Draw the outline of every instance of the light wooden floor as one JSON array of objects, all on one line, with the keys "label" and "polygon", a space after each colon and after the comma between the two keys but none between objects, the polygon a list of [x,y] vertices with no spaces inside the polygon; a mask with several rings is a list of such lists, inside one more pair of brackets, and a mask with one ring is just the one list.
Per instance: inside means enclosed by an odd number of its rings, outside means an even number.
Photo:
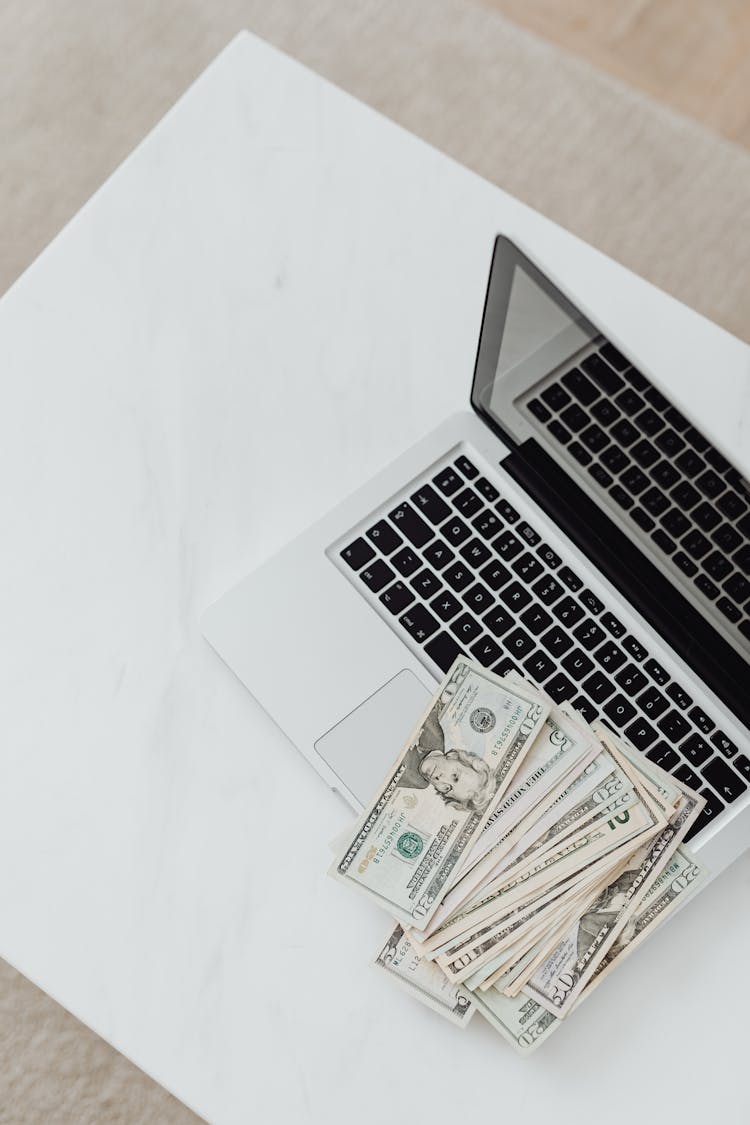
[{"label": "light wooden floor", "polygon": [[703,123],[746,148],[750,148],[750,0],[482,0],[486,6],[493,7],[515,22],[562,46],[683,113]]}]

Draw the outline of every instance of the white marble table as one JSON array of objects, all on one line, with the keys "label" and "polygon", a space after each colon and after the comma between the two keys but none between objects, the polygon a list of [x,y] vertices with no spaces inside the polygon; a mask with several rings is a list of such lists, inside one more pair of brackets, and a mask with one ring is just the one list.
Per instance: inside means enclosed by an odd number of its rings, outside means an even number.
[{"label": "white marble table", "polygon": [[[741,859],[649,944],[531,1060],[519,1060],[477,1019],[463,1036],[378,978],[367,962],[387,928],[386,919],[327,880],[328,843],[349,815],[203,642],[197,622],[204,607],[302,525],[439,420],[466,403],[492,240],[499,229],[519,237],[632,347],[726,448],[750,462],[750,356],[747,347],[259,41],[244,35],[232,44],[0,303],[1,661],[0,954],[190,1105],[214,1122],[378,1122],[388,1119],[577,1122],[605,1106],[608,1122],[654,1121],[677,1106],[681,1122],[709,1119],[718,1089],[724,1125],[748,1121],[746,1012],[750,1011],[750,858]],[[288,675],[301,677],[290,630]]]}]

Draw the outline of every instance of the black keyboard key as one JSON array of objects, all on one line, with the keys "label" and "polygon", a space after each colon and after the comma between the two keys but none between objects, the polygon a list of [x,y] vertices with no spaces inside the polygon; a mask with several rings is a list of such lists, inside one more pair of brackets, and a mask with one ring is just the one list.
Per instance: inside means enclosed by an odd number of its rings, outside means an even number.
[{"label": "black keyboard key", "polygon": [[750,618],[745,618],[738,623],[738,631],[748,640],[750,640]]},{"label": "black keyboard key", "polygon": [[682,433],[689,425],[688,421],[673,406],[669,406],[664,413],[665,421],[675,429]]},{"label": "black keyboard key", "polygon": [[469,609],[478,614],[482,614],[495,603],[494,595],[484,586],[478,581],[462,594],[463,599]]},{"label": "black keyboard key", "polygon": [[648,468],[659,460],[660,455],[654,446],[648,441],[643,439],[631,448],[630,454],[635,461],[643,468]]},{"label": "black keyboard key", "polygon": [[579,593],[579,601],[590,613],[597,615],[605,609],[604,604],[593,592],[586,588]]},{"label": "black keyboard key", "polygon": [[503,589],[500,595],[501,600],[512,610],[518,614],[531,600],[531,595],[527,588],[515,580]]},{"label": "black keyboard key", "polygon": [[627,663],[624,667],[620,669],[615,677],[616,682],[628,696],[633,697],[647,686],[647,678],[644,674],[637,666],[632,663]]},{"label": "black keyboard key", "polygon": [[454,620],[450,625],[451,630],[461,643],[468,645],[472,641],[476,639],[481,633],[481,628],[477,621],[466,612]]},{"label": "black keyboard key", "polygon": [[446,522],[441,528],[442,534],[451,545],[457,547],[471,536],[470,528],[458,517],[454,517]]},{"label": "black keyboard key", "polygon": [[594,666],[593,661],[579,648],[574,648],[572,651],[568,652],[561,662],[564,669],[574,680],[580,680],[591,672]]},{"label": "black keyboard key", "polygon": [[667,699],[654,687],[648,687],[638,698],[637,702],[642,711],[650,718],[655,719],[667,710],[669,705]]},{"label": "black keyboard key", "polygon": [[739,605],[741,605],[750,598],[750,581],[742,575],[736,572],[723,583],[723,589],[728,596]]},{"label": "black keyboard key", "polygon": [[586,619],[574,629],[574,636],[587,651],[591,651],[599,645],[605,640],[606,635],[597,623],[590,619]]},{"label": "black keyboard key", "polygon": [[561,658],[573,644],[569,636],[561,629],[557,626],[554,626],[539,638],[541,643],[554,657]]},{"label": "black keyboard key", "polygon": [[451,468],[444,468],[433,480],[438,489],[445,495],[450,496],[463,486],[463,479]]},{"label": "black keyboard key", "polygon": [[624,469],[631,463],[629,457],[619,448],[615,445],[612,445],[601,454],[600,460],[611,472],[618,473]]},{"label": "black keyboard key", "polygon": [[444,591],[430,603],[431,608],[438,616],[442,621],[448,621],[455,617],[457,613],[463,609],[463,605],[448,591]]},{"label": "black keyboard key", "polygon": [[607,716],[616,726],[621,727],[632,720],[636,713],[635,707],[621,694],[617,694],[608,701],[604,706],[604,711]]},{"label": "black keyboard key", "polygon": [[472,525],[477,532],[485,539],[491,539],[501,530],[502,524],[498,516],[489,510],[485,510],[472,520]]},{"label": "black keyboard key", "polygon": [[399,531],[415,546],[419,548],[423,546],[435,536],[432,529],[407,502],[403,502],[389,513],[389,517]]},{"label": "black keyboard key", "polygon": [[469,567],[460,562],[456,562],[443,572],[443,579],[450,585],[453,590],[460,592],[473,582],[474,577]]},{"label": "black keyboard key", "polygon": [[529,552],[525,552],[512,563],[512,569],[525,583],[530,584],[543,573],[543,569],[542,565],[536,557]]},{"label": "black keyboard key", "polygon": [[735,490],[731,489],[718,499],[717,506],[729,520],[735,520],[747,511],[747,504],[739,495]]},{"label": "black keyboard key", "polygon": [[608,363],[618,371],[623,371],[629,366],[629,362],[625,358],[611,343],[608,342],[600,348],[600,354],[605,358]]},{"label": "black keyboard key", "polygon": [[662,460],[650,469],[650,474],[653,480],[661,487],[665,489],[669,489],[680,479],[679,474],[674,467],[669,461]]},{"label": "black keyboard key", "polygon": [[554,613],[560,622],[569,628],[581,621],[585,615],[583,608],[572,598],[568,596],[561,601],[555,606]]},{"label": "black keyboard key", "polygon": [[476,514],[483,506],[482,500],[473,489],[466,487],[453,498],[453,503],[462,515],[467,519]]},{"label": "black keyboard key", "polygon": [[514,618],[503,607],[495,605],[484,617],[483,620],[486,627],[496,636],[502,636],[514,623]]},{"label": "black keyboard key", "polygon": [[680,551],[678,551],[673,557],[673,561],[677,567],[690,577],[691,577],[697,573],[698,567],[687,555]]},{"label": "black keyboard key", "polygon": [[686,431],[685,435],[690,444],[700,453],[704,453],[709,447],[709,442],[696,430],[692,426]]},{"label": "black keyboard key", "polygon": [[479,640],[472,644],[470,650],[473,656],[485,667],[492,667],[502,656],[502,647],[488,636],[484,635]]},{"label": "black keyboard key", "polygon": [[563,587],[557,582],[555,578],[549,575],[545,575],[537,582],[536,582],[532,588],[536,596],[543,604],[548,606],[552,605],[560,599],[564,592]]},{"label": "black keyboard key", "polygon": [[590,411],[592,416],[603,426],[608,426],[621,417],[621,412],[609,398],[602,398],[591,407]]},{"label": "black keyboard key", "polygon": [[551,410],[556,411],[561,410],[571,402],[570,395],[558,384],[552,384],[541,393],[541,398]]},{"label": "black keyboard key", "polygon": [[669,697],[680,709],[685,710],[692,705],[693,701],[691,697],[677,684],[673,682],[667,688],[666,693]]},{"label": "black keyboard key", "polygon": [[562,561],[560,557],[550,546],[545,543],[541,543],[537,548],[537,555],[546,565],[552,569],[559,567]]},{"label": "black keyboard key", "polygon": [[645,407],[645,403],[642,397],[638,394],[630,387],[626,387],[616,396],[615,401],[619,408],[628,415],[633,416]]},{"label": "black keyboard key", "polygon": [[577,403],[573,403],[561,413],[560,418],[563,423],[573,432],[577,432],[589,424],[590,420],[589,416]]},{"label": "black keyboard key", "polygon": [[603,668],[606,671],[611,674],[625,663],[627,658],[620,648],[612,641],[607,641],[599,648],[594,652],[594,657]]},{"label": "black keyboard key", "polygon": [[504,560],[510,561],[523,551],[523,546],[519,540],[510,531],[506,531],[497,537],[493,542],[493,548]]},{"label": "black keyboard key", "polygon": [[562,673],[559,673],[546,683],[544,689],[553,701],[557,703],[561,703],[575,696],[578,690],[577,686],[573,683]]},{"label": "black keyboard key", "polygon": [[722,730],[716,730],[711,736],[711,741],[718,750],[726,757],[731,759],[737,752],[737,747]]},{"label": "black keyboard key", "polygon": [[532,399],[526,404],[528,409],[537,419],[543,423],[547,422],[551,416],[551,412],[543,402],[538,399]]},{"label": "black keyboard key", "polygon": [[722,581],[732,570],[731,562],[719,551],[715,551],[703,561],[703,566],[707,573],[718,582]]},{"label": "black keyboard key", "polygon": [[620,485],[615,485],[611,490],[610,494],[617,504],[621,507],[627,510],[633,506],[634,502],[633,498]]},{"label": "black keyboard key", "polygon": [[710,734],[714,729],[716,724],[700,707],[696,706],[689,711],[689,717],[695,726],[705,734]]},{"label": "black keyboard key", "polygon": [[698,530],[694,528],[682,541],[681,546],[693,559],[701,559],[707,552],[711,550],[711,545],[708,539]]},{"label": "black keyboard key", "polygon": [[663,513],[670,505],[669,501],[665,495],[657,487],[653,486],[640,497],[640,504],[653,516],[657,517]]},{"label": "black keyboard key", "polygon": [[746,544],[733,555],[733,562],[743,574],[750,575],[750,544]]},{"label": "black keyboard key", "polygon": [[690,525],[689,521],[685,515],[677,508],[673,507],[661,517],[660,523],[670,535],[676,538],[680,538],[689,529]]},{"label": "black keyboard key", "polygon": [[663,769],[670,772],[679,761],[677,753],[664,741],[660,741],[647,752],[648,758]]},{"label": "black keyboard key", "polygon": [[664,686],[669,680],[669,676],[665,669],[653,659],[649,659],[644,665],[646,671],[659,686]]},{"label": "black keyboard key", "polygon": [[615,688],[611,681],[602,673],[597,670],[586,679],[581,686],[591,700],[597,704],[601,704],[614,693]]},{"label": "black keyboard key", "polygon": [[410,584],[415,591],[419,595],[424,599],[428,599],[436,594],[441,588],[441,584],[437,577],[430,569],[425,567],[416,575],[411,580]]},{"label": "black keyboard key", "polygon": [[690,731],[690,725],[684,717],[674,709],[671,709],[659,718],[657,725],[666,738],[673,744],[680,742]]},{"label": "black keyboard key", "polygon": [[597,482],[602,488],[608,488],[612,481],[612,477],[600,464],[596,463],[589,467],[589,473]]},{"label": "black keyboard key", "polygon": [[451,515],[449,506],[429,484],[425,484],[412,494],[411,499],[416,509],[432,524],[439,524]]},{"label": "black keyboard key", "polygon": [[701,784],[701,779],[689,766],[683,764],[674,770],[674,776],[681,781],[691,789],[698,790]]},{"label": "black keyboard key", "polygon": [[478,470],[473,464],[465,455],[461,455],[457,459],[455,463],[456,466],[463,475],[468,479],[474,479],[478,474]]},{"label": "black keyboard key", "polygon": [[581,362],[581,367],[598,385],[607,395],[614,395],[624,386],[624,382],[608,363],[604,362],[600,355],[592,354]]},{"label": "black keyboard key", "polygon": [[662,530],[657,528],[652,534],[652,539],[661,550],[668,554],[674,553],[676,546],[675,542]]},{"label": "black keyboard key", "polygon": [[512,576],[510,571],[501,563],[493,560],[480,570],[480,575],[485,582],[493,591],[497,591],[510,580]]},{"label": "black keyboard key", "polygon": [[625,488],[632,494],[637,495],[644,491],[650,484],[648,477],[639,469],[635,466],[632,466],[620,476],[620,481]]},{"label": "black keyboard key", "polygon": [[714,532],[711,537],[719,549],[724,551],[725,555],[731,555],[732,551],[739,547],[742,540],[739,531],[735,531],[729,523],[722,523],[721,528],[717,528]]},{"label": "black keyboard key", "polygon": [[571,455],[577,462],[583,466],[589,465],[593,459],[593,455],[578,442],[573,441],[569,447],[569,451]]},{"label": "black keyboard key", "polygon": [[704,460],[692,449],[687,449],[676,459],[676,464],[685,476],[692,479],[702,472],[706,467]]},{"label": "black keyboard key", "polygon": [[[653,436],[659,433],[664,427],[664,421],[652,408],[648,407],[636,416],[635,423],[641,430],[641,431],[649,436]],[[659,456],[655,452],[654,461]],[[666,452],[663,446],[660,447]]]},{"label": "black keyboard key", "polygon": [[405,584],[398,580],[390,587],[380,594],[380,600],[385,607],[394,615],[400,613],[409,605],[414,601],[414,595]]},{"label": "black keyboard key", "polygon": [[463,653],[461,646],[447,632],[440,632],[425,645],[425,650],[428,655],[443,672],[447,672],[457,657]]},{"label": "black keyboard key", "polygon": [[586,722],[591,723],[597,719],[599,712],[585,696],[581,695],[572,701],[573,708],[583,717]]},{"label": "black keyboard key", "polygon": [[540,649],[538,649],[522,663],[525,670],[537,683],[541,684],[553,674],[556,670],[556,664]]},{"label": "black keyboard key", "polygon": [[628,447],[641,437],[639,432],[627,419],[623,419],[613,426],[610,432],[613,439],[621,446]]},{"label": "black keyboard key", "polygon": [[614,636],[618,639],[625,634],[626,630],[624,625],[610,612],[605,612],[600,619],[600,623]]},{"label": "black keyboard key", "polygon": [[746,784],[728,764],[720,758],[714,758],[705,765],[701,771],[706,779],[727,804],[735,800],[745,792],[747,788]]},{"label": "black keyboard key", "polygon": [[656,445],[667,457],[674,459],[685,447],[685,442],[680,435],[670,428],[667,428],[656,437]]},{"label": "black keyboard key", "polygon": [[745,778],[750,779],[750,760],[745,755],[739,754],[734,762],[734,766]]},{"label": "black keyboard key", "polygon": [[371,541],[383,554],[388,555],[401,545],[403,541],[401,537],[386,520],[380,520],[365,533]]},{"label": "black keyboard key", "polygon": [[561,381],[568,391],[572,394],[584,405],[588,406],[599,397],[599,392],[586,375],[579,368],[574,368],[563,376]]},{"label": "black keyboard key", "polygon": [[705,452],[706,459],[710,465],[723,475],[727,473],[731,468],[730,463],[715,448],[711,447]]},{"label": "black keyboard key", "polygon": [[581,442],[593,452],[597,453],[608,445],[610,440],[606,433],[596,424],[593,423],[579,435]]},{"label": "black keyboard key", "polygon": [[529,546],[535,546],[540,543],[541,537],[525,520],[516,525],[514,529],[515,534],[522,538]]},{"label": "black keyboard key", "polygon": [[511,672],[521,675],[523,674],[517,664],[505,655],[492,670],[497,675],[502,677]]},{"label": "black keyboard key", "polygon": [[693,508],[700,499],[700,495],[692,485],[687,481],[683,481],[674,488],[671,493],[672,500],[676,504],[684,511],[688,511]]},{"label": "black keyboard key", "polygon": [[695,479],[696,486],[710,499],[714,499],[720,495],[725,489],[725,483],[712,469],[708,469]]},{"label": "black keyboard key", "polygon": [[522,628],[518,627],[505,636],[503,640],[503,645],[507,652],[516,660],[521,660],[535,650],[535,641]]},{"label": "black keyboard key", "polygon": [[426,561],[434,568],[441,571],[445,566],[455,558],[455,553],[449,548],[445,542],[439,539],[435,539],[424,549],[423,554]]},{"label": "black keyboard key", "polygon": [[558,572],[558,577],[568,588],[574,592],[578,591],[584,586],[582,581],[568,566],[563,566]]},{"label": "black keyboard key", "polygon": [[475,568],[479,568],[491,558],[491,551],[485,544],[475,537],[466,542],[460,547],[459,552],[462,558]]},{"label": "black keyboard key", "polygon": [[519,518],[519,514],[513,506],[506,500],[502,498],[495,505],[496,510],[507,523],[514,524]]},{"label": "black keyboard key", "polygon": [[625,370],[624,373],[625,377],[637,391],[646,391],[649,386],[648,382],[641,372],[633,367]]},{"label": "black keyboard key", "polygon": [[713,506],[706,501],[702,501],[692,512],[692,519],[703,531],[710,531],[716,527],[721,521],[721,517]]},{"label": "black keyboard key", "polygon": [[395,576],[394,572],[382,559],[378,559],[370,565],[366,566],[360,573],[360,577],[367,587],[374,592],[378,592],[385,586],[392,581]]},{"label": "black keyboard key", "polygon": [[552,624],[552,618],[549,613],[540,606],[531,603],[522,613],[520,617],[521,622],[529,632],[536,636],[540,634]]},{"label": "black keyboard key", "polygon": [[646,650],[638,640],[629,634],[622,641],[622,647],[636,660],[640,662],[644,660],[648,654]]},{"label": "black keyboard key", "polygon": [[707,742],[697,734],[693,733],[680,745],[680,751],[693,765],[698,766],[707,760],[711,755],[711,748]]},{"label": "black keyboard key", "polygon": [[558,421],[554,420],[548,426],[549,431],[556,440],[565,446],[570,441],[572,436],[569,430]]},{"label": "black keyboard key", "polygon": [[644,393],[647,400],[658,410],[662,412],[669,407],[669,402],[654,386],[648,386]]},{"label": "black keyboard key", "polygon": [[643,718],[637,717],[624,732],[625,735],[636,748],[643,751],[647,750],[658,737],[657,731]]},{"label": "black keyboard key", "polygon": [[368,562],[375,556],[375,552],[371,545],[362,537],[359,537],[340,552],[341,556],[348,565],[354,570],[358,570]]},{"label": "black keyboard key", "polygon": [[440,628],[439,623],[423,605],[417,604],[402,614],[399,620],[406,630],[418,643],[422,644]]},{"label": "black keyboard key", "polygon": [[732,601],[725,597],[721,597],[716,603],[717,607],[724,616],[735,625],[740,620],[741,612]]},{"label": "black keyboard key", "polygon": [[494,503],[499,497],[499,490],[484,477],[480,477],[475,483],[475,487],[487,502]]},{"label": "black keyboard key", "polygon": [[750,513],[742,517],[737,523],[737,528],[746,539],[750,540]]},{"label": "black keyboard key", "polygon": [[391,562],[403,577],[408,577],[421,567],[422,563],[418,555],[410,548],[405,546],[391,558]]}]

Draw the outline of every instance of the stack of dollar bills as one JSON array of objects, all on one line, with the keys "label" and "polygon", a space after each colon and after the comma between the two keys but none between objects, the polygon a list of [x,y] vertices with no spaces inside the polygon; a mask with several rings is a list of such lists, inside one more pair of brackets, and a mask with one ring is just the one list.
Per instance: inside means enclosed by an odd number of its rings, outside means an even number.
[{"label": "stack of dollar bills", "polygon": [[705,873],[681,842],[701,811],[704,799],[675,780],[602,723],[589,724],[566,703],[557,705],[515,672],[501,678],[459,656],[362,817],[333,844],[336,855],[330,874],[382,905],[397,923],[374,963],[454,1023],[464,1027],[476,1009],[520,1052],[530,1052],[560,1026],[565,1017],[641,942],[698,887]]}]

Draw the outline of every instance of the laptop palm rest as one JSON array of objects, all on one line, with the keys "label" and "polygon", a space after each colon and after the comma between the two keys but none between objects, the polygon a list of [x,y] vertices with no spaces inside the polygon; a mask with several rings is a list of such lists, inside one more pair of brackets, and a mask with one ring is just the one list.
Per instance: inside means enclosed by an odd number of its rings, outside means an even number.
[{"label": "laptop palm rest", "polygon": [[410,670],[402,669],[315,743],[316,751],[362,804],[368,801],[399,753],[406,739],[415,728],[426,708],[431,694]]}]

